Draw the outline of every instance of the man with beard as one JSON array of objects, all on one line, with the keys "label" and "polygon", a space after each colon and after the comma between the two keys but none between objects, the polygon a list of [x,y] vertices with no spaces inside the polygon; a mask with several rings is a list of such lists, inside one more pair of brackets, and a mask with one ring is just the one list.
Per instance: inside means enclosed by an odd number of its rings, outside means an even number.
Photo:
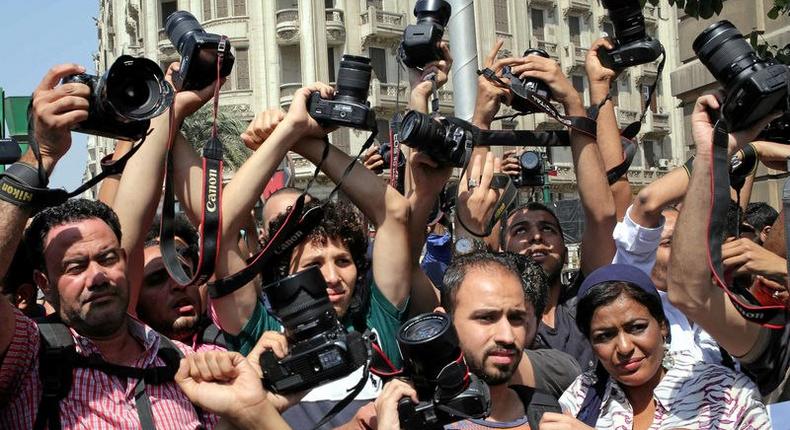
[{"label": "man with beard", "polygon": [[[63,361],[55,363],[35,323],[13,308],[7,300],[0,298],[0,429],[45,428],[48,422],[53,428],[134,428],[193,429],[214,426],[214,418],[199,415],[188,399],[171,379],[149,380],[144,376],[178,358],[192,351],[186,346],[168,341],[153,330],[128,316],[129,289],[126,254],[121,245],[120,223],[112,210],[102,203],[85,200],[71,200],[61,205],[42,210],[28,228],[26,244],[30,247],[35,281],[45,294],[63,324],[51,323],[47,329],[59,330],[70,342],[71,354],[62,354]],[[0,202],[0,274],[7,271],[31,210],[31,199],[22,199],[6,190],[47,186],[40,173],[48,175],[71,145],[71,128],[88,117],[90,87],[77,83],[58,85],[62,77],[85,72],[84,67],[68,64],[52,68],[32,95],[31,126],[40,151],[37,157],[30,150],[6,172],[15,172],[15,176],[0,178],[4,192]],[[82,364],[68,371],[67,357]],[[62,387],[60,376],[70,377],[69,384]],[[125,370],[125,377],[111,370]],[[53,381],[58,394],[52,395]]]},{"label": "man with beard", "polygon": [[[444,279],[445,286],[441,299],[442,307],[436,310],[451,315],[467,365],[479,377],[489,385],[491,397],[491,414],[485,419],[470,419],[446,425],[445,429],[486,429],[491,428],[524,429],[535,428],[541,411],[551,410],[551,406],[541,405],[547,409],[539,409],[531,401],[537,392],[545,394],[549,391],[532,356],[523,352],[532,342],[536,334],[544,293],[523,279],[516,261],[511,257],[499,254],[473,253],[456,259],[447,270]],[[418,402],[416,391],[407,383],[398,379],[388,382],[375,404],[378,430],[400,428],[397,405],[404,396]],[[573,369],[567,369],[568,374],[575,373]]]},{"label": "man with beard", "polygon": [[567,250],[559,221],[556,216],[548,207],[536,202],[530,202],[514,209],[505,218],[501,232],[502,237],[501,242],[504,250],[529,256],[543,268],[548,277],[548,298],[546,307],[543,311],[535,340],[536,347],[548,347],[568,353],[576,359],[583,371],[593,368],[595,361],[590,344],[576,326],[574,300],[564,304],[561,300],[564,286],[561,281],[562,270],[567,258]]}]

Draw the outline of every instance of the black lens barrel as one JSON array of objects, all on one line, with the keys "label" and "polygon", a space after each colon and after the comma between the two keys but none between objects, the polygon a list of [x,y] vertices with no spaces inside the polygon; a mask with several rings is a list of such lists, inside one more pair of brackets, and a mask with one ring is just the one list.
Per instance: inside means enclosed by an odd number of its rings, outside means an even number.
[{"label": "black lens barrel", "polygon": [[[327,294],[327,285],[319,268],[311,266],[311,268],[298,272],[265,287],[264,291],[269,301],[272,311],[282,322],[287,336],[296,335],[296,341],[309,337],[312,333],[323,331],[325,321],[327,326],[334,326],[333,322],[325,316],[333,316],[336,320],[336,314]],[[300,329],[302,325],[316,323],[314,330],[305,331]]]},{"label": "black lens barrel", "polygon": [[435,22],[444,27],[446,26],[450,18],[452,9],[450,4],[444,0],[418,0],[414,9],[414,14],[417,18],[419,22],[424,21]]},{"label": "black lens barrel", "polygon": [[338,72],[337,83],[337,91],[335,97],[336,100],[345,100],[358,103],[365,103],[368,97],[372,67],[370,64],[370,58],[345,54],[342,58]]},{"label": "black lens barrel", "polygon": [[182,45],[186,40],[189,35],[195,32],[199,32],[206,33],[196,18],[190,13],[186,11],[181,10],[174,12],[168,16],[165,25],[165,31],[169,39],[180,53]]},{"label": "black lens barrel", "polygon": [[725,87],[731,86],[738,75],[760,61],[753,49],[734,25],[728,21],[722,20],[706,28],[694,41],[692,47],[702,63],[706,66],[713,76]]},{"label": "black lens barrel", "polygon": [[442,370],[449,364],[457,360],[461,354],[457,333],[448,315],[434,312],[416,316],[402,325],[396,336],[397,341],[406,366],[410,374],[417,379],[435,380]]}]

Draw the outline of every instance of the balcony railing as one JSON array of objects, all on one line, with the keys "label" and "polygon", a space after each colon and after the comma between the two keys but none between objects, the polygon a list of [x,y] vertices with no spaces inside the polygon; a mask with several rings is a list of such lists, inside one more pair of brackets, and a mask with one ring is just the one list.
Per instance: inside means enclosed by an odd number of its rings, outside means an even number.
[{"label": "balcony railing", "polygon": [[588,48],[579,47],[579,46],[572,45],[573,49],[573,59],[574,65],[580,66],[584,66],[586,58],[588,52]]},{"label": "balcony railing", "polygon": [[558,60],[559,56],[557,46],[557,44],[555,43],[542,40],[537,40],[537,47],[544,50],[549,54],[552,59]]},{"label": "balcony railing", "polygon": [[617,107],[616,112],[617,118],[618,124],[621,128],[625,127],[639,118],[639,112],[634,111],[629,109]]},{"label": "balcony railing", "polygon": [[407,90],[408,86],[405,82],[397,83],[380,82],[378,79],[372,79],[370,87],[370,97],[372,106],[385,107],[394,107],[397,101],[403,103],[407,101]]},{"label": "balcony railing", "polygon": [[656,23],[659,15],[659,8],[650,4],[646,4],[644,8],[643,7],[643,12],[644,18],[647,23]]},{"label": "balcony railing", "polygon": [[281,9],[276,12],[276,33],[279,44],[290,44],[298,42],[299,37],[299,22],[298,9]]},{"label": "balcony railing", "polygon": [[514,49],[513,42],[513,37],[511,33],[499,31],[496,31],[496,38],[503,41],[503,45],[500,54],[502,57],[513,56],[518,56],[518,54],[514,55],[513,50]]},{"label": "balcony railing", "polygon": [[664,113],[651,112],[652,126],[652,130],[657,133],[669,133],[669,115]]},{"label": "balcony railing", "polygon": [[331,45],[336,45],[344,43],[345,39],[345,35],[344,12],[339,9],[325,9],[325,16],[327,36],[327,43]]},{"label": "balcony railing", "polygon": [[389,39],[401,37],[407,23],[407,20],[404,14],[382,11],[373,6],[369,6],[367,10],[363,11],[360,16],[361,31],[360,34],[364,44],[370,37],[379,37]]},{"label": "balcony railing", "polygon": [[304,85],[301,83],[288,83],[280,85],[280,103],[281,107],[285,108],[291,104],[294,95],[296,91],[300,89]]}]

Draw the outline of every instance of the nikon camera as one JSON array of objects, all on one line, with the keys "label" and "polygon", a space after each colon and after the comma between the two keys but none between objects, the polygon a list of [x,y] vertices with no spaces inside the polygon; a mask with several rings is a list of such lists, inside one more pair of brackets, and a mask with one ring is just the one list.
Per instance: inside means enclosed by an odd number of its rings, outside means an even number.
[{"label": "nikon camera", "polygon": [[[536,106],[531,102],[520,95],[530,92],[546,100],[551,99],[552,93],[549,85],[537,78],[529,78],[523,79],[512,75],[510,66],[503,67],[503,75],[509,78],[511,90],[513,97],[511,104],[512,108],[518,111],[526,114],[540,112],[540,107]],[[550,58],[549,54],[544,50],[540,49],[529,49],[524,52],[523,57],[531,55],[536,55],[546,58]]]},{"label": "nikon camera", "polygon": [[308,112],[318,123],[325,127],[334,125],[366,130],[373,130],[376,125],[375,114],[367,101],[371,77],[372,68],[369,57],[346,55],[341,58],[338,74],[336,93],[332,100],[322,99],[317,91],[311,94],[308,105]]},{"label": "nikon camera", "polygon": [[474,126],[460,119],[448,117],[435,120],[429,115],[415,111],[409,111],[404,117],[401,125],[400,136],[402,143],[427,154],[442,167],[463,167],[465,159],[466,147],[474,145]]},{"label": "nikon camera", "polygon": [[415,5],[414,14],[417,18],[416,24],[408,25],[404,31],[402,40],[399,50],[399,55],[403,64],[410,68],[421,68],[429,63],[443,59],[443,54],[440,46],[445,28],[451,16],[451,6],[446,0],[418,0]]},{"label": "nikon camera", "polygon": [[491,408],[490,392],[486,383],[472,374],[464,359],[456,332],[448,316],[441,313],[430,313],[417,316],[404,323],[397,334],[396,338],[404,360],[404,369],[407,376],[413,381],[419,402],[415,404],[409,397],[403,397],[398,404],[398,411],[401,428],[407,430],[428,430],[441,429],[447,424],[470,418],[485,418],[490,414]]},{"label": "nikon camera", "polygon": [[740,32],[728,21],[724,20],[713,24],[704,30],[694,41],[692,47],[699,58],[725,90],[725,97],[720,111],[730,126],[730,132],[748,128],[772,112],[787,110],[788,96],[788,82],[790,82],[790,70],[787,66],[759,58]]},{"label": "nikon camera", "polygon": [[597,52],[601,64],[610,69],[621,69],[654,61],[662,54],[663,48],[659,41],[647,35],[642,8],[639,0],[602,0],[602,4],[607,10],[614,27],[615,34],[612,38],[615,48],[610,51],[601,46]]},{"label": "nikon camera", "polygon": [[289,354],[280,361],[270,349],[261,355],[260,362],[264,375],[263,384],[274,393],[291,393],[304,391],[346,376],[367,362],[368,346],[360,333],[353,331],[349,333],[339,321],[336,313],[329,300],[326,283],[318,267],[311,267],[267,286],[264,291],[269,301],[273,314],[282,322],[289,347]]},{"label": "nikon camera", "polygon": [[[175,87],[179,90],[198,90],[206,87],[217,79],[217,56],[221,35],[207,33],[193,15],[186,11],[177,11],[168,16],[165,25],[165,30],[171,42],[182,57],[179,70],[173,77]],[[223,60],[220,71],[220,77],[227,77],[231,72],[235,59],[231,51],[230,42],[226,40],[223,52]]]},{"label": "nikon camera", "polygon": [[90,87],[89,106],[89,115],[87,119],[76,126],[74,130],[79,132],[116,139],[133,140],[141,139],[147,132],[152,118],[158,116],[172,104],[174,92],[170,84],[165,81],[163,73],[156,63],[146,58],[121,55],[101,77],[82,73],[62,78],[62,83],[81,83]]}]

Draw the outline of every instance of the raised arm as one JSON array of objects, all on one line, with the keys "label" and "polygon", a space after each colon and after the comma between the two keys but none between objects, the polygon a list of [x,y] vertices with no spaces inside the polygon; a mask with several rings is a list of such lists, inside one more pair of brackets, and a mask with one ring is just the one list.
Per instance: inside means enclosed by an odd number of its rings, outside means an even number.
[{"label": "raised arm", "polygon": [[[133,316],[136,311],[144,264],[143,251],[144,240],[156,212],[160,199],[165,169],[164,162],[170,129],[170,115],[168,109],[163,114],[151,121],[152,131],[145,143],[128,161],[117,190],[113,208],[117,214],[123,231],[122,246],[127,253],[128,277],[130,288],[129,311]],[[184,91],[177,93],[173,103],[174,117],[173,127],[178,128],[185,119],[212,97],[213,85],[198,91]],[[172,74],[179,66],[174,62],[167,71],[167,80],[171,81]]]},{"label": "raised arm", "polygon": [[[593,138],[571,130],[571,146],[574,168],[578,186],[578,191],[585,214],[586,223],[581,246],[581,269],[583,273],[588,273],[601,266],[610,263],[615,253],[615,246],[612,235],[616,222],[616,218],[614,202],[605,173],[600,152]],[[540,79],[550,86],[554,99],[564,106],[565,115],[574,116],[586,116],[582,100],[571,84],[562,72],[558,63],[554,60],[534,55],[524,57],[524,63],[513,68],[513,72],[522,78],[531,77]]]},{"label": "raised arm", "polygon": [[[597,121],[597,134],[596,138],[606,172],[623,162],[623,151],[618,124],[615,114],[613,101],[610,99],[599,109]],[[586,58],[585,65],[590,87],[590,104],[595,107],[609,95],[611,85],[616,83],[617,73],[613,70],[606,68],[600,63],[597,53],[598,48],[602,46],[608,49],[613,49],[611,42],[605,38],[600,38],[591,45]],[[610,187],[614,200],[618,220],[622,220],[628,207],[631,203],[632,195],[627,175],[624,175],[614,183]]]},{"label": "raised arm", "polygon": [[[712,284],[708,265],[707,234],[711,203],[711,182],[712,124],[706,109],[719,109],[719,103],[713,95],[698,98],[692,116],[692,133],[697,150],[689,188],[676,224],[670,259],[672,269],[668,273],[668,295],[671,303],[680,309],[686,316],[712,335],[714,339],[732,355],[741,356],[750,351],[757,339],[759,326],[746,320],[740,315],[722,290]],[[749,130],[729,135],[731,153],[750,140],[767,124],[767,120]]]},{"label": "raised arm", "polygon": [[[73,64],[62,64],[54,67],[48,71],[32,95],[32,124],[34,131],[34,138],[40,148],[41,162],[48,177],[58,160],[67,152],[71,144],[71,128],[78,123],[87,119],[88,115],[90,89],[85,84],[75,83],[57,85],[64,76],[86,72],[83,67]],[[0,203],[0,278],[5,276],[18,246],[31,211],[29,207],[21,206],[2,199]],[[15,332],[16,317],[13,305],[3,297],[0,301],[0,364],[5,356]],[[18,162],[38,169],[39,163],[29,148]],[[32,186],[43,186],[43,184],[26,184]]]}]

